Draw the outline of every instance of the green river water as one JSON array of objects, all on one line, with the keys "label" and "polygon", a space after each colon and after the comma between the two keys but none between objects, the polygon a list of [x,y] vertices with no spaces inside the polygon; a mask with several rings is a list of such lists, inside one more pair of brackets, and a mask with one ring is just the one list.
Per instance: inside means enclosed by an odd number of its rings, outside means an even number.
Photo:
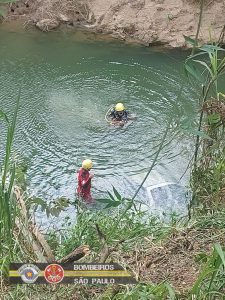
[{"label": "green river water", "polygon": [[[28,167],[27,182],[31,194],[42,197],[48,201],[63,195],[73,200],[76,186],[76,172],[84,158],[92,158],[94,165],[93,196],[101,196],[114,185],[124,196],[132,196],[151,163],[166,125],[171,117],[178,121],[185,117],[193,118],[196,114],[197,96],[188,83],[183,71],[182,65],[187,53],[180,51],[169,51],[124,44],[117,41],[98,39],[91,34],[68,32],[57,32],[45,34],[35,30],[23,31],[15,30],[7,25],[1,26],[0,35],[0,78],[1,82],[0,107],[11,116],[15,106],[15,101],[20,85],[22,85],[22,91],[13,152],[15,157],[19,160],[25,161]],[[187,166],[191,147],[190,138],[179,133],[164,150],[158,164],[146,184],[150,185],[166,181],[177,182]],[[124,128],[115,128],[108,125],[104,118],[109,107],[119,101],[123,102],[128,110],[137,114],[137,121]],[[181,97],[177,97],[183,86]]]}]

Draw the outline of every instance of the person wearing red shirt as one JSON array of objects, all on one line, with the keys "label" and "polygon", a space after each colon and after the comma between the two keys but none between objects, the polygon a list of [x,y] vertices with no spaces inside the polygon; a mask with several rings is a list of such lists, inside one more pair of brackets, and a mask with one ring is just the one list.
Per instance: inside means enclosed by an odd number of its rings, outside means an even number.
[{"label": "person wearing red shirt", "polygon": [[87,159],[82,162],[82,166],[79,171],[77,175],[78,183],[77,192],[78,196],[85,200],[88,203],[94,202],[91,194],[91,180],[93,177],[93,175],[88,172],[92,169],[93,165],[92,161],[89,159]]}]

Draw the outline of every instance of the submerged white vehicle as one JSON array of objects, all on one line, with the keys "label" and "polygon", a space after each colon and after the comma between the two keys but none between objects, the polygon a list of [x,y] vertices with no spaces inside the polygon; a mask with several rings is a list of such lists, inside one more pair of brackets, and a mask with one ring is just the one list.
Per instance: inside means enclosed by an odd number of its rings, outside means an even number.
[{"label": "submerged white vehicle", "polygon": [[[187,215],[188,207],[191,198],[191,194],[189,190],[185,185],[187,183],[187,179],[181,183],[178,178],[177,178],[170,173],[168,177],[166,174],[161,175],[158,171],[153,171],[152,173],[146,181],[135,199],[141,204],[141,210],[145,211],[163,218],[172,214],[175,213],[182,216]],[[140,184],[143,177],[132,177],[133,185],[135,181],[138,186]]]},{"label": "submerged white vehicle", "polygon": [[162,216],[169,215],[173,213],[176,213],[180,215],[185,215],[187,212],[187,206],[190,200],[190,194],[186,187],[176,183],[172,182],[165,182],[147,187],[146,188],[147,195],[145,205],[150,209],[152,213]]}]

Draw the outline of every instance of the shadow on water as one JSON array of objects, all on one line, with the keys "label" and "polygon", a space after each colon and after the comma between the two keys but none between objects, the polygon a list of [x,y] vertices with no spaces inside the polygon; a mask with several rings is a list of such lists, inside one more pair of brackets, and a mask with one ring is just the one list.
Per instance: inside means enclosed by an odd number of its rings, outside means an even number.
[{"label": "shadow on water", "polygon": [[[142,47],[125,45],[118,42],[98,41],[83,39],[75,33],[65,33],[43,34],[39,32],[15,33],[3,29],[0,33],[0,38],[3,45],[0,49],[1,60],[0,65],[0,77],[2,84],[0,99],[1,106],[7,113],[12,114],[15,96],[22,80],[23,87],[14,148],[14,152],[18,158],[26,161],[28,165],[27,179],[30,193],[42,197],[48,201],[61,196],[73,199],[76,186],[76,173],[83,159],[89,156],[94,163],[93,195],[99,198],[114,186],[124,197],[131,197],[151,164],[158,144],[168,121],[172,117],[176,121],[185,116],[193,118],[196,97],[194,89],[190,89],[183,74],[182,63],[186,54],[176,50],[161,52]],[[179,133],[161,153],[160,162],[145,185],[149,186],[167,181],[177,183],[187,166],[191,145],[187,137]],[[123,102],[128,109],[137,115],[137,121],[125,128],[110,127],[104,119],[105,114],[109,107],[118,101]],[[139,193],[139,198],[146,201],[146,193]],[[181,97],[177,98],[181,86],[183,86]],[[185,184],[187,177],[184,176],[182,184]],[[75,212],[71,209],[72,218]]]}]

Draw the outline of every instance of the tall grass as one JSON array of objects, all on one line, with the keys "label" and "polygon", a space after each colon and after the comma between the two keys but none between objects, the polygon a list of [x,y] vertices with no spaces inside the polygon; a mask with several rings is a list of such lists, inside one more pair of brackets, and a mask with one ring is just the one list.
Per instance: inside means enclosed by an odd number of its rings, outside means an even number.
[{"label": "tall grass", "polygon": [[202,300],[207,299],[209,300],[224,299],[225,277],[225,254],[223,248],[219,244],[215,244],[213,252],[210,256],[205,255],[202,259],[206,261],[200,273],[198,278],[192,288],[189,298],[190,300],[195,299]]},{"label": "tall grass", "polygon": [[[201,95],[199,104],[200,112],[198,130],[204,129],[206,136],[202,137],[197,135],[194,156],[194,160],[191,183],[193,190],[192,208],[196,206],[205,211],[208,210],[215,210],[224,202],[225,196],[224,190],[225,186],[224,173],[225,175],[225,163],[224,159],[225,149],[225,133],[224,129],[225,123],[225,97],[219,89],[218,79],[225,73],[225,50],[217,45],[205,45],[197,47],[197,53],[188,57],[185,63],[185,69],[188,75],[197,80],[201,86]],[[193,45],[195,43],[189,40]]]},{"label": "tall grass", "polygon": [[11,163],[10,155],[11,153],[13,141],[15,130],[17,116],[21,91],[20,88],[16,103],[15,110],[11,121],[10,123],[5,113],[1,111],[0,115],[7,128],[7,137],[5,149],[5,155],[3,165],[1,168],[2,172],[2,175],[0,187],[0,237],[1,241],[0,246],[0,265],[1,271],[5,270],[7,263],[12,255],[13,233],[13,229],[15,220],[16,208],[14,199],[13,194],[13,187],[15,176],[15,163]]},{"label": "tall grass", "polygon": [[156,300],[162,299],[163,300],[169,299],[170,300],[174,300],[178,299],[173,288],[170,284],[166,282],[162,282],[162,283],[157,285],[151,284],[140,284],[135,287],[127,292],[123,291],[123,292],[117,294],[113,299],[116,300]]}]

